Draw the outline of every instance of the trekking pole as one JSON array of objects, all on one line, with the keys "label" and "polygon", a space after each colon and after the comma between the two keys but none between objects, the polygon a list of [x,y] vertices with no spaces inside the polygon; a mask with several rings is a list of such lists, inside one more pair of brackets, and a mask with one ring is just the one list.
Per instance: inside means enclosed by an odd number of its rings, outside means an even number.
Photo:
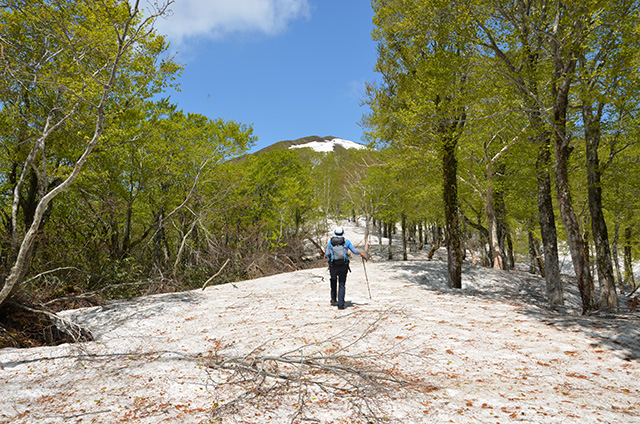
[{"label": "trekking pole", "polygon": [[367,285],[369,297],[370,300],[372,298],[371,295],[370,287],[368,278],[365,264],[365,260],[363,256],[362,258],[362,261],[365,275],[366,283],[367,281]]}]

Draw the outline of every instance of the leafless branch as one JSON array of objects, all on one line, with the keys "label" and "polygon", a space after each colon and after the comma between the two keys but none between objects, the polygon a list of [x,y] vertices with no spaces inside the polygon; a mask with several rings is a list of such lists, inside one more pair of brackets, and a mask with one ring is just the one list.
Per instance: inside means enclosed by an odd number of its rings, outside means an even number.
[{"label": "leafless branch", "polygon": [[45,271],[34,276],[26,280],[21,283],[22,285],[26,284],[43,276],[60,271],[65,270],[74,270],[78,271],[83,272],[83,271],[75,267],[60,267],[51,270]]},{"label": "leafless branch", "polygon": [[32,308],[18,303],[13,303],[18,307],[27,311],[47,316],[53,322],[54,322],[59,330],[70,336],[76,341],[80,341],[93,340],[93,337],[87,329],[67,319],[47,310],[41,310]]},{"label": "leafless branch", "polygon": [[225,262],[216,274],[215,274],[211,277],[203,284],[202,289],[203,290],[205,289],[207,285],[221,273],[230,260],[228,257]]},{"label": "leafless branch", "polygon": [[253,407],[262,411],[284,407],[290,415],[290,422],[317,421],[313,416],[318,404],[313,401],[322,398],[331,403],[341,402],[351,405],[354,416],[367,422],[389,422],[380,403],[384,399],[395,399],[416,390],[425,391],[435,390],[433,386],[406,375],[395,364],[395,359],[404,354],[397,345],[382,352],[350,353],[361,342],[374,332],[378,322],[390,313],[386,310],[377,320],[364,326],[356,340],[340,347],[340,341],[352,339],[355,326],[323,341],[308,344],[281,354],[266,354],[267,342],[244,355],[233,354],[223,355],[218,350],[212,353],[206,364],[211,381],[216,391],[225,389],[234,393],[229,400],[212,410],[212,418],[243,413],[245,408]]}]

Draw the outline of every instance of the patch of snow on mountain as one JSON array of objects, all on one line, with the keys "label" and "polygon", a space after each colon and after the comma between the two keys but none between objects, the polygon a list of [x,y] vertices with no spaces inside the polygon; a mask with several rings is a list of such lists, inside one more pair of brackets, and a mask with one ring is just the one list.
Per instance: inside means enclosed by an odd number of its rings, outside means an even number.
[{"label": "patch of snow on mountain", "polygon": [[318,152],[330,152],[335,150],[335,146],[339,145],[346,149],[365,149],[366,146],[352,141],[336,138],[329,141],[319,142],[315,141],[304,144],[290,146],[289,149],[300,148],[304,148],[308,147]]}]

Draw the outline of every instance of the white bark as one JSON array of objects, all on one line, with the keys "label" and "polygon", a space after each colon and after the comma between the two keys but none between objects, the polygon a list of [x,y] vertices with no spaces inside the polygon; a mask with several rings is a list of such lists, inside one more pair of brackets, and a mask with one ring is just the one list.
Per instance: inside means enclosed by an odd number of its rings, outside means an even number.
[{"label": "white bark", "polygon": [[[130,15],[120,30],[114,26],[117,36],[117,50],[111,62],[104,66],[109,69],[107,80],[99,81],[94,74],[91,78],[102,86],[102,91],[99,103],[95,104],[78,96],[78,103],[72,105],[69,112],[55,124],[51,125],[53,114],[60,109],[52,108],[42,132],[24,163],[22,173],[15,187],[12,208],[12,222],[13,226],[12,245],[15,249],[15,257],[10,272],[6,278],[0,294],[0,305],[6,300],[23,277],[28,256],[37,234],[47,207],[56,196],[68,189],[78,177],[84,164],[102,136],[105,117],[105,109],[113,88],[123,56],[138,40],[147,36],[149,31],[141,32],[149,20],[158,15],[146,19],[140,26],[133,27],[133,22],[139,13],[139,1],[130,7]],[[88,104],[95,108],[95,129],[82,154],[74,164],[72,172],[57,186],[40,198],[35,211],[32,223],[20,242],[17,223],[19,197],[28,172],[33,166],[39,152],[43,152],[49,136],[75,113],[79,102]],[[82,65],[83,57],[76,57],[77,64]],[[159,13],[163,13],[167,6],[159,9]],[[72,51],[75,46],[68,46]]]}]

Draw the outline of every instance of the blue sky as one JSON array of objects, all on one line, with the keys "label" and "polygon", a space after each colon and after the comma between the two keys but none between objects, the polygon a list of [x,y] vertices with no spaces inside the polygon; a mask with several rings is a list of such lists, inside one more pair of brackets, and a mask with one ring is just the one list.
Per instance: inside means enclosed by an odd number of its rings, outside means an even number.
[{"label": "blue sky", "polygon": [[301,138],[310,135],[333,136],[361,143],[362,129],[358,123],[368,108],[361,105],[365,91],[365,82],[374,82],[378,78],[373,69],[376,59],[376,49],[371,37],[373,11],[369,0],[176,0],[172,7],[172,16],[157,23],[159,32],[167,35],[179,62],[186,66],[180,81],[181,92],[170,91],[166,93],[183,111],[199,113],[214,118],[233,120],[252,125],[258,141],[252,152],[281,140]]}]

